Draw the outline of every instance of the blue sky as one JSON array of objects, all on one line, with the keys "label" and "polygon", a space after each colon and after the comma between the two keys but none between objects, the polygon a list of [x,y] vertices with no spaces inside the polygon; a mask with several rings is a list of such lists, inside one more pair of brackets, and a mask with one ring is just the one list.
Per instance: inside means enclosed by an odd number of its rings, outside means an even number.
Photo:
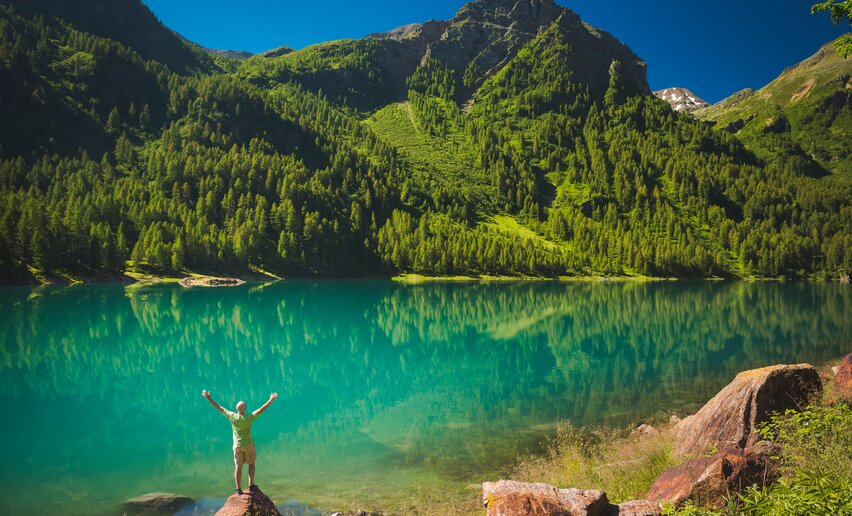
[{"label": "blue sky", "polygon": [[[782,0],[750,0],[686,1],[658,0],[651,2],[587,0],[556,0],[560,4],[577,12],[584,21],[608,31],[627,44],[648,63],[649,82],[653,89],[674,86],[687,87],[706,100],[715,102],[746,87],[758,89],[774,78],[785,68],[815,53],[822,44],[850,30],[849,25],[833,26],[826,14],[810,15],[809,6],[816,1]],[[192,40],[207,47],[259,52],[282,45],[298,48],[333,39],[354,38],[391,29],[400,25],[434,19],[450,19],[465,0],[230,0],[143,0],[166,25]]]}]

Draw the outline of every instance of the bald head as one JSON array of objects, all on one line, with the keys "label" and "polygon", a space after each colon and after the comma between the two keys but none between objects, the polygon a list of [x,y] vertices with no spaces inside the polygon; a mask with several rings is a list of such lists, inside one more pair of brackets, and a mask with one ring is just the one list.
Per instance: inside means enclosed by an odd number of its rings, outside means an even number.
[{"label": "bald head", "polygon": [[236,405],[237,412],[240,414],[244,414],[246,407],[246,405],[244,401],[239,401]]}]

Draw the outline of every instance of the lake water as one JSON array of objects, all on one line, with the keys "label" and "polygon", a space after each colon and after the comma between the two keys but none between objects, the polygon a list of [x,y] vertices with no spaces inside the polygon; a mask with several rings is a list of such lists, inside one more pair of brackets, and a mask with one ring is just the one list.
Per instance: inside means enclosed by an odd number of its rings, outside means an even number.
[{"label": "lake water", "polygon": [[369,508],[401,513],[476,497],[469,485],[503,473],[518,455],[536,451],[561,418],[580,424],[627,424],[658,413],[694,410],[741,370],[778,363],[823,362],[852,351],[852,289],[835,284],[712,282],[594,283],[399,284],[384,282],[289,282],[224,289],[183,289],[178,286],[126,287],[115,285],[0,289],[0,399],[4,412],[0,435],[5,445],[0,474],[0,513],[114,514],[121,500],[152,491],[175,492],[197,498],[223,498],[233,491],[229,423],[199,395],[205,387],[227,408],[244,398],[251,411],[276,390],[281,397],[253,426],[258,452],[258,485],[278,503],[294,500],[325,509]]}]

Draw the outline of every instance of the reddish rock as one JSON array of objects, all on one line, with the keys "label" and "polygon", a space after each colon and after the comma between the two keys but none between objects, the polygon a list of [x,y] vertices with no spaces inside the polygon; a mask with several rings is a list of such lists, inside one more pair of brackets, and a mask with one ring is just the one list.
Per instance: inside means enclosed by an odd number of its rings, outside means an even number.
[{"label": "reddish rock", "polygon": [[730,493],[740,491],[753,484],[768,484],[777,479],[777,469],[769,457],[778,450],[772,444],[760,444],[745,451],[738,449],[731,449],[720,452],[712,456],[693,459],[682,465],[669,469],[658,477],[651,486],[649,498],[656,501],[680,504],[688,500],[693,500],[701,504],[718,506],[724,503],[724,497]]},{"label": "reddish rock", "polygon": [[173,512],[193,502],[191,498],[171,493],[150,493],[126,500],[124,503],[130,514],[134,514],[138,512],[152,511],[159,512]]},{"label": "reddish rock", "polygon": [[633,501],[623,502],[617,506],[617,512],[612,513],[620,516],[662,516],[662,506],[657,502],[649,500],[635,500]]},{"label": "reddish rock", "polygon": [[807,405],[810,399],[822,393],[822,386],[817,371],[810,364],[778,365],[742,372],[694,415],[686,418],[678,426],[678,434],[674,448],[675,455],[701,456],[714,446],[719,449],[748,447],[759,439],[755,431],[758,424],[767,420],[773,412],[783,412],[789,408],[800,409]]},{"label": "reddish rock", "polygon": [[489,516],[546,516],[551,515],[574,516],[591,516],[611,514],[613,506],[609,504],[604,491],[571,489],[562,489],[543,483],[529,483],[501,480],[497,482],[483,482],[483,500]]},{"label": "reddish rock", "polygon": [[852,353],[849,353],[842,361],[838,367],[834,377],[835,384],[844,389],[852,389]]},{"label": "reddish rock", "polygon": [[216,516],[281,516],[275,504],[263,493],[257,488],[252,494],[245,490],[243,495],[233,494],[226,500],[225,505],[216,514]]}]

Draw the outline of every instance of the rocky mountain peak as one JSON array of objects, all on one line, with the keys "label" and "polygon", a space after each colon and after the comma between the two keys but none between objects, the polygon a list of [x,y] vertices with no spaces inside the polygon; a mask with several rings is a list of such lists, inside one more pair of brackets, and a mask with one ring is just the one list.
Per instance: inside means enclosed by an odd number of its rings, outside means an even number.
[{"label": "rocky mountain peak", "polygon": [[673,87],[652,92],[654,95],[670,104],[675,111],[692,112],[710,105],[688,89],[680,87]]},{"label": "rocky mountain peak", "polygon": [[607,33],[584,24],[574,12],[558,5],[552,0],[477,0],[462,7],[450,22],[441,38],[428,47],[425,59],[435,59],[460,74],[465,74],[467,84],[472,91],[508,64],[517,54],[520,49],[552,26],[561,33],[577,54],[572,59],[578,76],[588,79],[591,89],[603,91],[606,87],[609,67],[613,60],[621,61],[626,73],[641,92],[648,92],[645,65],[629,48]]}]

